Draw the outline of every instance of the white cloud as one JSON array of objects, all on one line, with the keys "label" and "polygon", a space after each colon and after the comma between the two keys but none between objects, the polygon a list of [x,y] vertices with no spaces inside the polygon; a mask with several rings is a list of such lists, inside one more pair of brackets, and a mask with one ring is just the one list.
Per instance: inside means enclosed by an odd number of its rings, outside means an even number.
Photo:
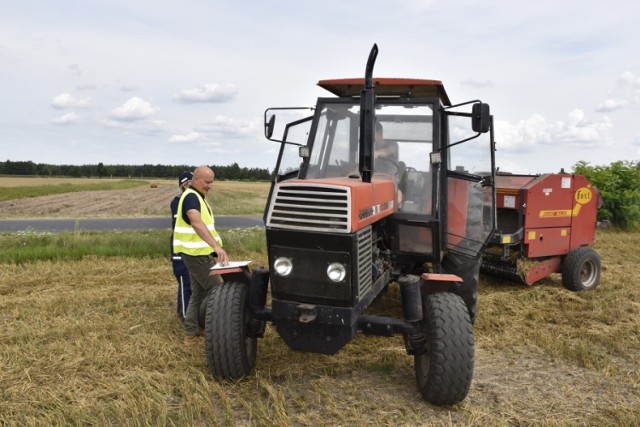
[{"label": "white cloud", "polygon": [[612,112],[618,110],[622,108],[628,104],[626,101],[622,100],[607,99],[602,103],[594,110],[597,112]]},{"label": "white cloud", "polygon": [[181,143],[192,142],[197,140],[201,138],[201,134],[197,132],[190,132],[190,133],[183,135],[174,135],[167,141],[170,143]]},{"label": "white cloud", "polygon": [[95,84],[91,83],[86,83],[84,84],[80,84],[76,86],[77,89],[82,91],[87,90],[93,90],[98,88],[99,87]]},{"label": "white cloud", "polygon": [[133,122],[143,120],[148,118],[157,112],[159,109],[143,99],[138,97],[132,97],[121,106],[113,109],[110,115],[110,119],[119,122]]},{"label": "white cloud", "polygon": [[632,72],[628,71],[624,71],[619,77],[618,80],[619,84],[624,85],[628,85],[633,87],[640,88],[640,76],[635,76]]},{"label": "white cloud", "polygon": [[461,81],[461,85],[464,87],[469,87],[475,89],[479,89],[493,87],[493,82],[489,80],[482,80],[469,79]]},{"label": "white cloud", "polygon": [[69,71],[73,74],[77,76],[79,76],[82,74],[82,70],[80,68],[78,64],[77,64],[74,63],[69,65]]},{"label": "white cloud", "polygon": [[624,71],[617,79],[615,87],[612,92],[611,97],[600,104],[596,107],[595,111],[600,112],[610,112],[622,109],[622,108],[636,104],[640,104],[640,76],[635,75],[629,71]]},{"label": "white cloud", "polygon": [[78,122],[80,118],[77,114],[73,112],[70,112],[63,115],[52,120],[52,123],[60,125],[70,125],[74,124]]},{"label": "white cloud", "polygon": [[233,84],[222,85],[214,84],[206,84],[196,88],[183,90],[174,96],[174,99],[186,103],[221,103],[229,101],[233,99],[237,93],[237,87]]},{"label": "white cloud", "polygon": [[517,151],[526,151],[542,144],[585,146],[589,147],[607,145],[611,143],[610,131],[613,125],[610,119],[606,116],[597,120],[588,120],[581,109],[576,109],[570,112],[566,121],[548,122],[543,116],[536,114],[515,124],[504,121],[495,122],[496,140],[499,148]]},{"label": "white cloud", "polygon": [[126,85],[126,84],[120,86],[120,91],[125,92],[132,92],[138,90],[139,88],[133,85]]},{"label": "white cloud", "polygon": [[595,121],[586,119],[584,113],[581,109],[574,109],[569,115],[568,123],[558,122],[552,130],[553,134],[565,142],[591,146],[600,145],[607,145],[612,141],[609,132],[613,126],[611,120],[606,116]]},{"label": "white cloud", "polygon": [[241,137],[249,135],[253,135],[260,136],[262,131],[262,122],[258,123],[257,121],[245,119],[237,119],[219,115],[214,118],[212,122],[199,126],[196,130],[219,137]]},{"label": "white cloud", "polygon": [[90,100],[89,98],[79,99],[75,98],[68,93],[63,93],[54,97],[52,101],[52,106],[59,109],[70,108],[83,108],[88,106]]}]

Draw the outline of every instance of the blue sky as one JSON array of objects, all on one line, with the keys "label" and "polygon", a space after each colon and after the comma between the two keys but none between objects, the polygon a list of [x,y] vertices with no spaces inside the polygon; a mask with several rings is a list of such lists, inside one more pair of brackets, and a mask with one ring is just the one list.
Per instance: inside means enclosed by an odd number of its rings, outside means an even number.
[{"label": "blue sky", "polygon": [[315,85],[320,79],[362,76],[370,47],[376,42],[380,49],[374,75],[442,80],[453,103],[476,99],[489,103],[495,119],[498,167],[517,173],[539,173],[570,169],[580,159],[595,164],[640,160],[640,108],[639,2],[613,0],[608,2],[584,0],[522,2],[506,1],[354,0],[233,2],[192,0],[188,2],[99,0],[87,1],[5,1],[0,6],[0,159],[55,164],[228,164],[272,168],[278,146],[264,139],[262,121],[267,107],[310,106],[324,92]]}]

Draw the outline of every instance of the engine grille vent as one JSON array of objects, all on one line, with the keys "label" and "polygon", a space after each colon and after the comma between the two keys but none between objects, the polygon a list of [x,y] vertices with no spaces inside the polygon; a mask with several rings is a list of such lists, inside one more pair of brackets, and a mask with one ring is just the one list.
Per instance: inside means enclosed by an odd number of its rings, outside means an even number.
[{"label": "engine grille vent", "polygon": [[351,200],[348,188],[334,186],[306,184],[302,185],[296,184],[280,184],[276,188],[275,196],[273,196],[269,210],[266,224],[271,227],[298,230],[307,230],[311,231],[347,233],[351,232],[350,215]]},{"label": "engine grille vent", "polygon": [[368,226],[357,233],[357,248],[358,284],[358,299],[361,299],[365,295],[372,290],[372,250],[373,246],[372,237],[372,227]]}]

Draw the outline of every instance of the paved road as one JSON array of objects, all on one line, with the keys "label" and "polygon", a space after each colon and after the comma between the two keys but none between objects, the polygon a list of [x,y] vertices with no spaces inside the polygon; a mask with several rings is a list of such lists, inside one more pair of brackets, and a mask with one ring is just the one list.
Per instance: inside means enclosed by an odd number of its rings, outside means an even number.
[{"label": "paved road", "polygon": [[[0,232],[36,231],[51,232],[78,231],[120,231],[143,230],[159,230],[170,229],[171,225],[170,217],[149,217],[147,218],[91,218],[75,219],[71,218],[39,219],[0,219]],[[215,216],[216,228],[220,229],[231,228],[247,228],[264,225],[263,221],[261,216]]]}]

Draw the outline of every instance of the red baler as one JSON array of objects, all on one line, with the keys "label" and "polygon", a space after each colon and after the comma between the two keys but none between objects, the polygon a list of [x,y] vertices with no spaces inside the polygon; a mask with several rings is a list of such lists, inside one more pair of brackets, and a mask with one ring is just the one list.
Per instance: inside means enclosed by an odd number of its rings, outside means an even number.
[{"label": "red baler", "polygon": [[590,246],[595,240],[596,214],[601,201],[597,189],[582,175],[561,173],[559,174],[525,175],[501,174],[496,176],[497,232],[483,255],[482,272],[488,274],[524,283],[530,285],[555,272],[561,272],[564,287],[573,291],[591,289],[597,286],[600,278],[601,268],[599,256]]}]

